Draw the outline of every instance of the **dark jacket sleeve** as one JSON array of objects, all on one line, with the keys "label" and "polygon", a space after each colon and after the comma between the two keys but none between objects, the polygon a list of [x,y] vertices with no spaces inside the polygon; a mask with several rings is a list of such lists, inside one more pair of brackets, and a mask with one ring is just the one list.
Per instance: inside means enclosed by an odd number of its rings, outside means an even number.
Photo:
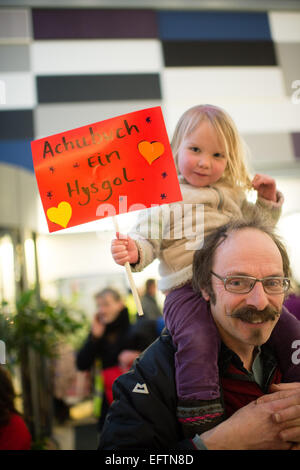
[{"label": "dark jacket sleeve", "polygon": [[[191,441],[183,437],[180,426],[176,417],[176,390],[174,372],[174,350],[160,337],[140,355],[129,372],[121,376],[114,382],[113,389],[114,400],[108,412],[100,439],[99,450],[118,450],[149,449],[153,450],[166,449],[196,449]],[[145,393],[133,391],[136,387]]]},{"label": "dark jacket sleeve", "polygon": [[94,339],[90,333],[82,348],[78,351],[76,359],[76,364],[77,368],[81,371],[89,370],[93,365],[96,358],[100,355],[102,342],[102,338]]}]

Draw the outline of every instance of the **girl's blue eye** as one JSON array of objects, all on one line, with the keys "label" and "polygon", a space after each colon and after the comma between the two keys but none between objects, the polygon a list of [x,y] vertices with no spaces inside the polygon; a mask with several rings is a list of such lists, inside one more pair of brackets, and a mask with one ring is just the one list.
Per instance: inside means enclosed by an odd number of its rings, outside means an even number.
[{"label": "girl's blue eye", "polygon": [[214,156],[215,157],[223,157],[223,154],[219,153],[215,153]]},{"label": "girl's blue eye", "polygon": [[191,150],[195,152],[199,151],[201,150],[197,147],[191,147]]}]

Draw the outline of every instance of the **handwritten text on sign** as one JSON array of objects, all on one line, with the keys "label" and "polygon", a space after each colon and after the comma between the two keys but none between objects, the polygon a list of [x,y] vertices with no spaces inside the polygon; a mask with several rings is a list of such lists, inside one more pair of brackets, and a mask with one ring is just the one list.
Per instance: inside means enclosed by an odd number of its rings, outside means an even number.
[{"label": "handwritten text on sign", "polygon": [[50,232],[92,221],[112,214],[99,211],[99,205],[108,203],[114,207],[116,214],[120,213],[120,200],[126,196],[128,210],[138,210],[138,204],[149,208],[153,205],[176,202],[182,199],[175,166],[161,109],[160,107],[153,107],[98,122],[31,142],[34,167],[42,202]]}]

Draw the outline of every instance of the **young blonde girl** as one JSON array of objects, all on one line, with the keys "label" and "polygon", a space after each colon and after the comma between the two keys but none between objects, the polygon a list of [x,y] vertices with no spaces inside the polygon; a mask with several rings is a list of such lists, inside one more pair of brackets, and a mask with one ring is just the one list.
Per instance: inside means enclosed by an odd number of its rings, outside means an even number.
[{"label": "young blonde girl", "polygon": [[[275,181],[270,177],[257,174],[251,182],[246,168],[242,141],[233,121],[225,111],[218,107],[210,105],[200,105],[191,108],[182,115],[176,127],[171,144],[180,183],[183,200],[179,202],[146,211],[140,216],[137,225],[127,238],[118,238],[113,240],[111,249],[114,260],[122,266],[128,260],[133,271],[141,271],[157,257],[160,261],[159,269],[161,277],[158,286],[166,295],[164,310],[165,323],[177,348],[175,359],[177,396],[178,394],[177,416],[183,427],[185,435],[199,434],[214,426],[224,419],[224,412],[220,396],[218,369],[218,357],[220,341],[216,326],[198,294],[194,292],[191,285],[193,256],[196,249],[201,249],[201,239],[197,225],[197,211],[204,210],[203,232],[207,235],[233,217],[240,217],[247,214],[254,206],[246,200],[246,190],[253,188],[257,191],[256,205],[269,217],[270,223],[275,224],[279,218],[284,197],[276,188]],[[177,229],[183,226],[184,219],[189,219],[180,238],[174,236]],[[170,209],[175,209],[175,205],[181,209],[170,216]],[[165,238],[166,233],[172,235]]]}]

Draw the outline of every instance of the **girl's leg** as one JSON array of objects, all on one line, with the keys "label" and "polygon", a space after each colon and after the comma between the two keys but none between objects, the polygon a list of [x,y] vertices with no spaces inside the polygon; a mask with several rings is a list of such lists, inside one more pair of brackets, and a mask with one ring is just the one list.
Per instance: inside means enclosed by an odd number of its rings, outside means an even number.
[{"label": "girl's leg", "polygon": [[298,352],[300,348],[300,321],[283,306],[281,315],[267,343],[274,349],[278,359],[280,369],[283,375],[283,382],[300,382],[300,352]]},{"label": "girl's leg", "polygon": [[206,301],[192,289],[192,285],[188,284],[170,292],[166,298],[164,308],[165,323],[177,348],[175,356],[176,378],[176,383],[178,399],[177,416],[184,425],[184,431],[186,435],[204,431],[218,424],[223,419],[223,409],[220,399],[218,364],[218,357],[220,342],[218,331],[209,311]]}]

